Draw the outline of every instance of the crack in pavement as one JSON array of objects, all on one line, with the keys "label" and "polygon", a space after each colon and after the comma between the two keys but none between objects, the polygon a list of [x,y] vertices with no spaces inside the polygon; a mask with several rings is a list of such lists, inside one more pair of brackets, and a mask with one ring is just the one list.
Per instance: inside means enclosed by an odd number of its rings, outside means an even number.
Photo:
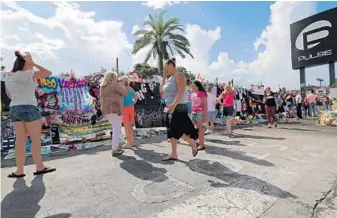
[{"label": "crack in pavement", "polygon": [[320,203],[321,205],[322,201],[324,201],[328,196],[334,189],[337,184],[337,179],[333,184],[331,188],[327,191],[323,197],[318,200],[316,200],[316,202],[313,207],[312,210],[311,218],[312,216],[313,218],[316,214],[316,210]]}]

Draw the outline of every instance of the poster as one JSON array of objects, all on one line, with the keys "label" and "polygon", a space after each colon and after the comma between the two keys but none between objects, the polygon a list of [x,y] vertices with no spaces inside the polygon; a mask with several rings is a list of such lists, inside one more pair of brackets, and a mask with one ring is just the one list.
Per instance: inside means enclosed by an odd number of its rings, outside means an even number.
[{"label": "poster", "polygon": [[[99,143],[93,143],[98,141],[110,139],[111,137],[110,133],[111,129],[110,123],[104,119],[100,112],[99,95],[99,85],[104,74],[99,74],[80,78],[74,79],[51,76],[37,81],[37,88],[35,92],[35,96],[37,100],[37,104],[42,116],[42,133],[41,142],[44,147],[42,152],[50,154],[50,152],[59,151],[57,144],[68,147],[80,143],[85,144],[85,148],[98,146]],[[161,97],[159,91],[159,83],[152,81],[145,83],[134,82],[130,84],[137,94],[139,99],[135,107],[136,108],[135,119],[137,128],[162,127],[164,123],[163,107],[160,106],[161,102]],[[13,157],[13,150],[15,142],[15,135],[13,126],[7,114],[2,112],[1,121],[1,149],[7,158]],[[10,101],[6,100],[8,98],[2,85],[1,99],[6,99],[1,101],[3,110],[8,112]]]}]

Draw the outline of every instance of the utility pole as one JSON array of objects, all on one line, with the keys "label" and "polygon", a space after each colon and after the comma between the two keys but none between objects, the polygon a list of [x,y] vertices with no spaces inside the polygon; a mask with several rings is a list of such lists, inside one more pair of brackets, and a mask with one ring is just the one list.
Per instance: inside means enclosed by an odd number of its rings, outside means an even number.
[{"label": "utility pole", "polygon": [[119,65],[118,61],[119,61],[117,57],[116,59],[116,69],[118,76],[119,74]]}]

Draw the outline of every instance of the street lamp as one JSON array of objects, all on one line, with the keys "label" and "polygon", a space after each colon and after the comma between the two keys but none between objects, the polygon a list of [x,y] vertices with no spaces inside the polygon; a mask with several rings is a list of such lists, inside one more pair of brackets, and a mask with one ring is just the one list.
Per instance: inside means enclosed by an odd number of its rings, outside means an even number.
[{"label": "street lamp", "polygon": [[320,78],[315,79],[320,83],[320,88],[323,80],[324,82],[324,79]]}]

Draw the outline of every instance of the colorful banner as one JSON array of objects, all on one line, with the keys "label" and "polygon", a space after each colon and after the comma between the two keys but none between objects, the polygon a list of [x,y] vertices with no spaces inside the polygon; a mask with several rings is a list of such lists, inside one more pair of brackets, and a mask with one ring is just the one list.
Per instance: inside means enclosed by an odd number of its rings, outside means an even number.
[{"label": "colorful banner", "polygon": [[[52,144],[68,144],[85,143],[86,147],[90,147],[90,143],[111,138],[111,127],[109,122],[104,119],[100,112],[99,97],[99,85],[104,74],[99,74],[76,79],[57,77],[50,77],[38,80],[35,94],[40,111],[42,115],[42,130],[43,134],[41,140],[44,146]],[[163,109],[160,107],[161,99],[159,91],[159,84],[151,81],[147,83],[134,82],[130,84],[138,95],[139,99],[136,106],[136,124],[137,128],[160,127],[164,125]],[[1,118],[1,148],[2,154],[6,156],[8,152],[12,154],[15,142],[14,128],[8,116],[10,100],[6,95],[4,86],[2,86],[1,98],[2,108],[3,112]],[[29,151],[29,142],[27,145],[27,151]],[[146,120],[152,120],[150,123]]]}]

